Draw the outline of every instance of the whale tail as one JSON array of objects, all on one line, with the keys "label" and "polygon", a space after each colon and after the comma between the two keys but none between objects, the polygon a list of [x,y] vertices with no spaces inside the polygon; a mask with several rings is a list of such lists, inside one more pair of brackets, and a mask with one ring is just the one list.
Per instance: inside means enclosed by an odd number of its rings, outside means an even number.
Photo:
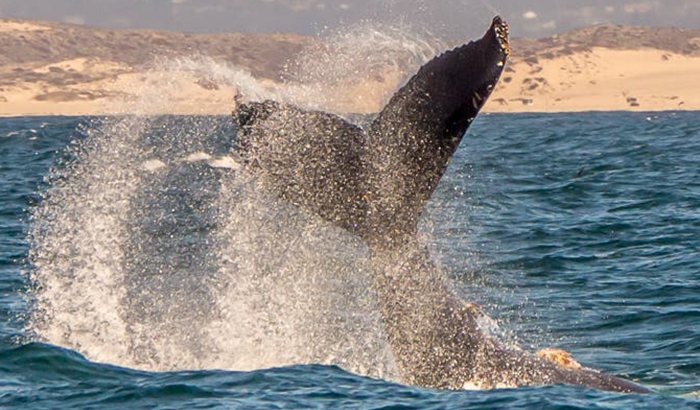
[{"label": "whale tail", "polygon": [[416,239],[417,227],[423,208],[437,186],[462,138],[496,86],[510,52],[507,23],[496,17],[482,38],[441,54],[424,65],[394,96],[366,129],[359,128],[334,115],[270,101],[241,104],[234,113],[239,150],[247,165],[271,192],[363,238],[369,246],[382,319],[395,359],[405,381],[425,386],[445,388],[462,388],[465,382],[482,380],[485,386],[559,383],[578,384],[616,391],[646,391],[641,386],[585,368],[578,368],[572,360],[569,367],[561,366],[564,356],[541,356],[507,348],[480,328],[483,313],[462,301],[451,290],[445,275],[433,261],[427,249]]},{"label": "whale tail", "polygon": [[232,115],[237,126],[237,140],[242,156],[255,165],[277,195],[363,237],[374,247],[394,246],[414,234],[424,205],[436,187],[461,139],[495,87],[510,51],[507,40],[508,25],[498,16],[482,38],[441,54],[427,63],[398,91],[365,131],[335,115],[317,111],[307,111],[293,106],[272,101],[239,104]]}]

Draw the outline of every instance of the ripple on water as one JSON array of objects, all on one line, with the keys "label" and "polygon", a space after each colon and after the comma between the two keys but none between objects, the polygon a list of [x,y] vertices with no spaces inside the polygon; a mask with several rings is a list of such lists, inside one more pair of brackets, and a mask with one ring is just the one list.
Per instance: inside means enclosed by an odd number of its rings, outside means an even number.
[{"label": "ripple on water", "polygon": [[[414,388],[352,374],[334,366],[298,365],[245,372],[207,370],[153,373],[92,362],[74,351],[31,341],[32,334],[23,328],[28,309],[24,291],[28,283],[21,270],[30,247],[26,240],[28,209],[36,205],[50,166],[58,157],[67,163],[79,150],[65,150],[71,140],[84,138],[86,119],[56,117],[6,119],[0,123],[0,271],[0,407],[41,408],[63,407],[86,408],[212,407],[485,408],[700,408],[700,327],[700,167],[700,113],[589,113],[541,115],[490,115],[479,118],[459,150],[429,211],[434,253],[454,275],[466,297],[480,303],[525,345],[558,347],[570,350],[578,361],[640,381],[661,392],[653,395],[621,395],[561,386],[485,391],[445,392]],[[197,145],[187,163],[194,168],[223,157],[224,152],[209,152]],[[155,158],[168,158],[167,146],[148,154]],[[89,346],[74,346],[77,351],[89,350]]]}]

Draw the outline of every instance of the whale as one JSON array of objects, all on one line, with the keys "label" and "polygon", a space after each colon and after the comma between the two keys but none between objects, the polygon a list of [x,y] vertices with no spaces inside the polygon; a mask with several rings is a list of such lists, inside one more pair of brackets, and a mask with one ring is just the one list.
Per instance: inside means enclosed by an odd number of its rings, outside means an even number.
[{"label": "whale", "polygon": [[402,381],[409,384],[440,389],[489,388],[552,384],[567,384],[618,392],[646,393],[651,390],[634,382],[581,365],[563,350],[548,349],[532,352],[502,341],[488,330],[490,319],[479,306],[461,298],[419,237],[418,224],[427,203],[438,185],[462,139],[495,88],[511,52],[508,24],[497,15],[483,37],[442,53],[425,63],[393,96],[368,126],[359,127],[334,114],[304,109],[292,104],[271,100],[238,103],[232,115],[236,128],[235,151],[243,167],[258,179],[259,187],[359,237],[368,246],[382,324]]}]

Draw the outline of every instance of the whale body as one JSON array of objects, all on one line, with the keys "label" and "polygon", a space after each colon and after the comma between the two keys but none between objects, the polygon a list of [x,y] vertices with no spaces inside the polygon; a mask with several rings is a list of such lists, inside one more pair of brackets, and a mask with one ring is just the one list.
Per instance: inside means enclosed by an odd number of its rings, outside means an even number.
[{"label": "whale body", "polygon": [[437,186],[462,138],[495,87],[510,53],[507,22],[496,16],[482,38],[441,54],[424,65],[391,99],[370,125],[363,129],[329,113],[304,110],[295,106],[269,100],[240,104],[232,115],[237,128],[236,150],[246,168],[260,179],[260,187],[362,238],[369,247],[383,325],[403,382],[427,387],[459,389],[469,386],[490,387],[564,383],[620,392],[649,392],[644,386],[579,365],[565,351],[547,350],[534,353],[503,344],[480,325],[488,318],[478,306],[465,302],[453,292],[445,275],[433,262],[427,249],[417,238],[417,225],[426,204]]}]

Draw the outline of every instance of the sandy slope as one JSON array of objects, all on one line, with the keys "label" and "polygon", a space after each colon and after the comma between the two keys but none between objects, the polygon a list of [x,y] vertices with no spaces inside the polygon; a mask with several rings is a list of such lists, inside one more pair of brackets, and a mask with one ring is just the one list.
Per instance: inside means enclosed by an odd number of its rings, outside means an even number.
[{"label": "sandy slope", "polygon": [[[209,83],[190,72],[153,69],[139,70],[111,61],[79,58],[59,62],[31,70],[35,73],[48,72],[55,74],[59,68],[68,73],[76,73],[86,80],[69,83],[62,83],[48,79],[3,87],[5,91],[0,98],[0,115],[83,115],[125,113],[137,110],[142,113],[205,114],[230,112],[233,103],[234,87]],[[168,104],[151,104],[147,101],[141,101],[140,94],[148,88],[150,94],[161,97],[155,90],[160,89],[170,99]]]},{"label": "sandy slope", "polygon": [[[226,114],[232,110],[235,91],[232,84],[242,78],[264,93],[273,89],[285,91],[274,82],[283,73],[285,61],[317,40],[294,35],[274,34],[228,34],[200,35],[142,30],[109,30],[55,23],[0,19],[0,115],[108,114],[128,112]],[[700,110],[700,30],[636,28],[613,26],[596,26],[541,40],[517,40],[513,42],[514,55],[486,109],[493,112],[617,110]],[[356,80],[349,78],[330,89],[317,88],[308,98],[321,98],[325,94],[334,96],[329,101],[330,109],[342,112],[373,112],[379,109],[404,76],[387,68],[384,74]],[[173,59],[194,55],[212,57],[208,63],[173,64]],[[167,64],[157,63],[159,56],[167,56]],[[143,101],[144,94],[159,101]],[[247,78],[246,69],[259,80]]]},{"label": "sandy slope", "polygon": [[538,64],[531,64],[521,61],[511,64],[487,107],[488,111],[505,112],[533,111],[538,112],[603,110],[700,110],[700,57],[683,55],[654,49],[620,50],[596,47],[589,51],[548,59],[541,59]]}]

